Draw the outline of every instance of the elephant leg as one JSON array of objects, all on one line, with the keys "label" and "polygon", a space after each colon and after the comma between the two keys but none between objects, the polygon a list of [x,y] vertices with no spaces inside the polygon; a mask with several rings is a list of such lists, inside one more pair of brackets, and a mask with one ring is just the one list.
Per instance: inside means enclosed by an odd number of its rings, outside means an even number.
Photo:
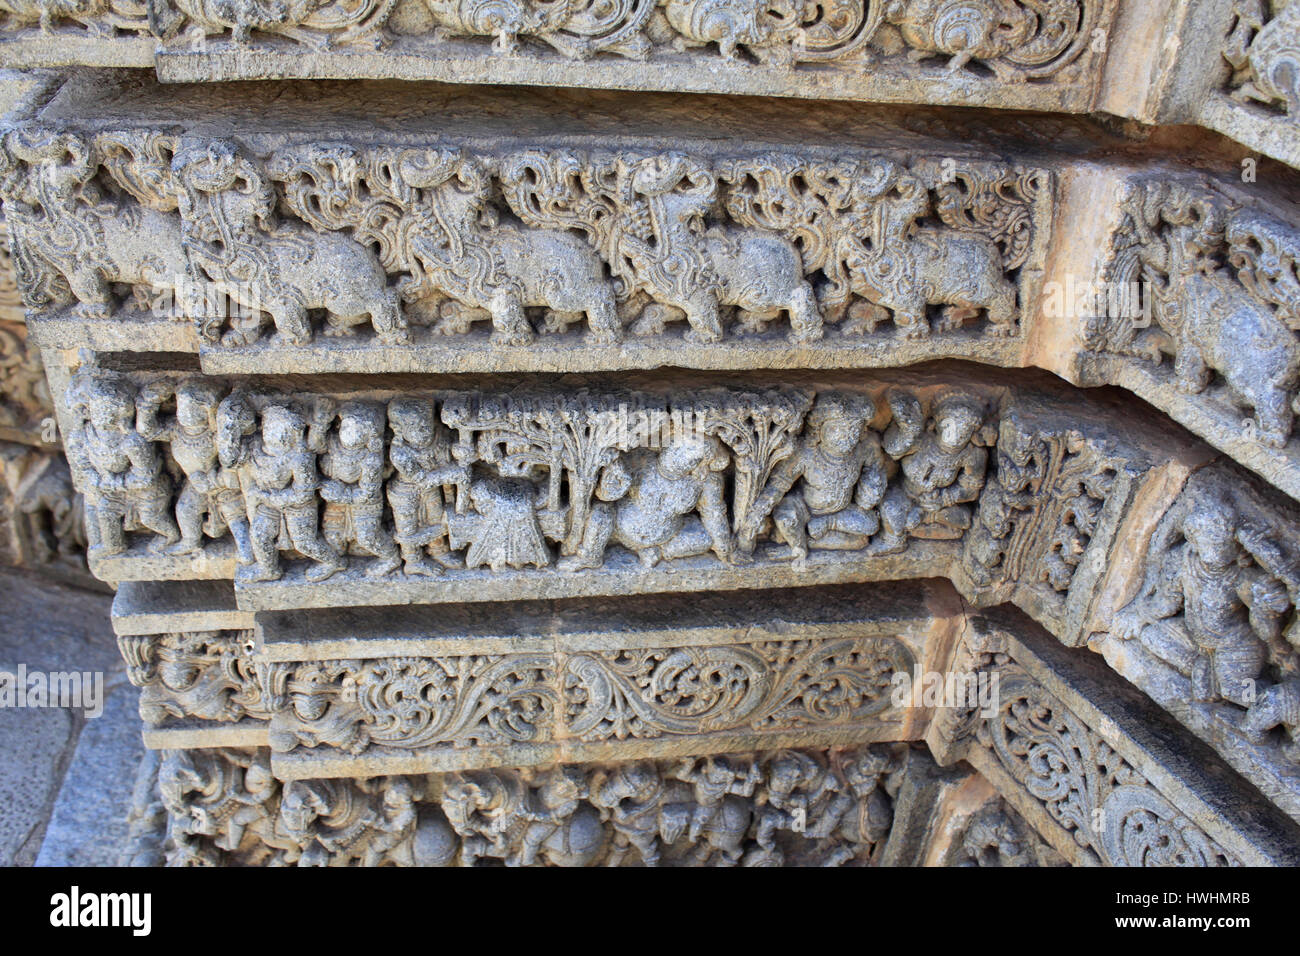
[{"label": "elephant leg", "polygon": [[94,319],[103,319],[108,317],[111,309],[111,294],[106,280],[97,272],[90,270],[83,270],[67,274],[69,286],[78,302],[72,310],[78,315]]},{"label": "elephant leg", "polygon": [[489,307],[494,328],[491,338],[494,345],[525,345],[531,343],[535,335],[528,323],[521,303],[517,297],[505,292],[496,294]]},{"label": "elephant leg", "polygon": [[410,341],[410,334],[408,324],[402,313],[398,293],[393,289],[384,289],[380,303],[371,311],[371,322],[376,332],[383,341],[390,344],[404,344]]},{"label": "elephant leg", "polygon": [[818,307],[815,295],[810,284],[806,282],[800,282],[793,295],[789,307],[791,326],[790,341],[795,344],[808,343],[821,339],[823,335],[823,319]]},{"label": "elephant leg", "polygon": [[689,341],[703,343],[712,343],[720,341],[723,335],[717,300],[710,300],[706,302],[695,303],[686,309],[690,329],[684,337]]},{"label": "elephant leg", "polygon": [[306,345],[311,343],[312,335],[307,319],[306,309],[301,306],[289,303],[279,303],[276,307],[270,310],[277,330],[277,335],[286,339],[294,345]]},{"label": "elephant leg", "polygon": [[908,339],[924,339],[930,336],[931,330],[925,314],[925,305],[922,303],[909,309],[900,308],[895,310],[894,319],[896,326],[901,330],[904,337]]},{"label": "elephant leg", "polygon": [[1000,336],[1009,336],[1014,334],[1016,322],[1016,289],[1012,286],[1006,285],[988,306],[986,311],[992,334]]},{"label": "elephant leg", "polygon": [[1195,394],[1201,392],[1208,386],[1211,376],[1211,372],[1199,348],[1185,340],[1179,343],[1174,365],[1179,387],[1184,392]]},{"label": "elephant leg", "polygon": [[618,342],[621,337],[621,330],[613,293],[606,287],[602,287],[600,295],[587,311],[588,327],[588,340],[600,344],[613,344]]},{"label": "elephant leg", "polygon": [[1271,447],[1282,448],[1290,437],[1293,423],[1293,413],[1286,393],[1281,388],[1261,388],[1254,403],[1260,431],[1260,440]]}]

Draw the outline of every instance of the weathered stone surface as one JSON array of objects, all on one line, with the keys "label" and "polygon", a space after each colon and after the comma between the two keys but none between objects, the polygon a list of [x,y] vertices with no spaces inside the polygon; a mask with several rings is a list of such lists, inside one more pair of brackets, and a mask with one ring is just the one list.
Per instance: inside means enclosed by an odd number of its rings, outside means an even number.
[{"label": "weathered stone surface", "polygon": [[35,861],[38,866],[117,866],[128,831],[127,818],[133,799],[135,774],[144,750],[133,688],[118,676],[117,682],[106,687],[107,695],[103,716],[85,723],[67,768]]},{"label": "weathered stone surface", "polygon": [[[104,3],[4,11],[0,47],[6,62],[150,66],[0,76],[0,186],[13,280],[0,276],[0,532],[9,558],[76,577],[78,561],[118,588],[113,625],[153,756],[141,764],[128,833],[107,830],[127,862],[332,865],[1300,865],[1300,438],[1300,206],[1295,205],[1296,5],[1255,0],[901,0],[777,6],[741,0],[637,0],[607,6],[406,1],[294,9],[158,0],[134,9]],[[74,835],[128,788],[125,687],[110,701],[123,720],[84,734],[48,830],[45,860],[104,858]],[[94,775],[114,777],[97,803],[77,798]]]}]

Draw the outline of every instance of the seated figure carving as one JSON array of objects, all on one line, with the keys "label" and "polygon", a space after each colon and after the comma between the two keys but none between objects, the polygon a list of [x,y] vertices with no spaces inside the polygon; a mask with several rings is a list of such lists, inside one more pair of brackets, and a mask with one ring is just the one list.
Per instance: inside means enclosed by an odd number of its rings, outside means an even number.
[{"label": "seated figure carving", "polygon": [[620,458],[604,468],[595,496],[601,501],[592,507],[578,553],[559,562],[562,570],[600,567],[609,542],[617,543],[636,554],[647,569],[663,561],[714,553],[726,563],[743,563],[748,559],[736,549],[727,521],[723,473],[730,459],[719,440],[701,434],[679,433],[657,454],[647,448],[628,454],[626,463]]},{"label": "seated figure carving", "polygon": [[793,455],[778,465],[765,490],[755,503],[741,537],[752,544],[765,517],[772,515],[777,539],[787,544],[796,569],[805,567],[809,549],[854,550],[865,548],[871,536],[879,530],[879,519],[875,510],[884,494],[887,478],[886,462],[877,436],[868,428],[876,410],[869,397],[830,392],[819,395],[805,425],[805,437]]}]

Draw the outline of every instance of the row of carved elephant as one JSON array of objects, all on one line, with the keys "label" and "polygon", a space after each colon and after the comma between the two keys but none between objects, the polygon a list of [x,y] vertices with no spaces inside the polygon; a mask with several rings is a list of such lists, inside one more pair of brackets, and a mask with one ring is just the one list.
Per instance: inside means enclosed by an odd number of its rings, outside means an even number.
[{"label": "row of carved elephant", "polygon": [[[759,330],[784,313],[797,344],[819,339],[828,316],[865,332],[889,318],[908,336],[930,335],[929,309],[943,307],[942,329],[957,328],[984,315],[993,334],[1013,333],[1018,312],[1018,271],[1034,235],[1032,205],[1041,187],[1032,171],[977,163],[932,186],[894,160],[812,162],[784,154],[710,163],[681,153],[615,154],[529,150],[499,158],[474,157],[459,149],[311,144],[280,149],[264,165],[235,143],[135,131],[83,135],[24,125],[0,138],[0,180],[24,302],[38,312],[67,307],[86,320],[108,319],[117,307],[116,288],[130,288],[138,306],[197,323],[204,340],[235,345],[257,341],[268,315],[283,340],[306,345],[321,314],[327,335],[350,335],[367,323],[384,343],[406,342],[412,318],[450,334],[490,318],[496,343],[526,344],[535,334],[526,310],[544,313],[544,330],[560,330],[585,318],[592,342],[615,343],[630,323],[634,333],[651,334],[684,317],[694,340],[713,342],[723,338],[723,309],[739,309],[740,331]],[[942,227],[920,223],[935,215]]]}]

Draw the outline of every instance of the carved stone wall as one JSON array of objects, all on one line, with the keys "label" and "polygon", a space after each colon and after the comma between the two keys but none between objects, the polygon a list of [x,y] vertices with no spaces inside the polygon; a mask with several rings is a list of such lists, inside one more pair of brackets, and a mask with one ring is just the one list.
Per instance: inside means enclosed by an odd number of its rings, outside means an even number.
[{"label": "carved stone wall", "polygon": [[1300,179],[1295,127],[1299,0],[835,0],[623,0],[610,4],[401,0],[346,3],[6,2],[0,12],[0,88],[0,192],[9,252],[0,281],[0,523],[12,561],[87,570],[117,590],[112,619],[152,752],[137,789],[128,862],[230,865],[1296,865],[1300,855]]}]

